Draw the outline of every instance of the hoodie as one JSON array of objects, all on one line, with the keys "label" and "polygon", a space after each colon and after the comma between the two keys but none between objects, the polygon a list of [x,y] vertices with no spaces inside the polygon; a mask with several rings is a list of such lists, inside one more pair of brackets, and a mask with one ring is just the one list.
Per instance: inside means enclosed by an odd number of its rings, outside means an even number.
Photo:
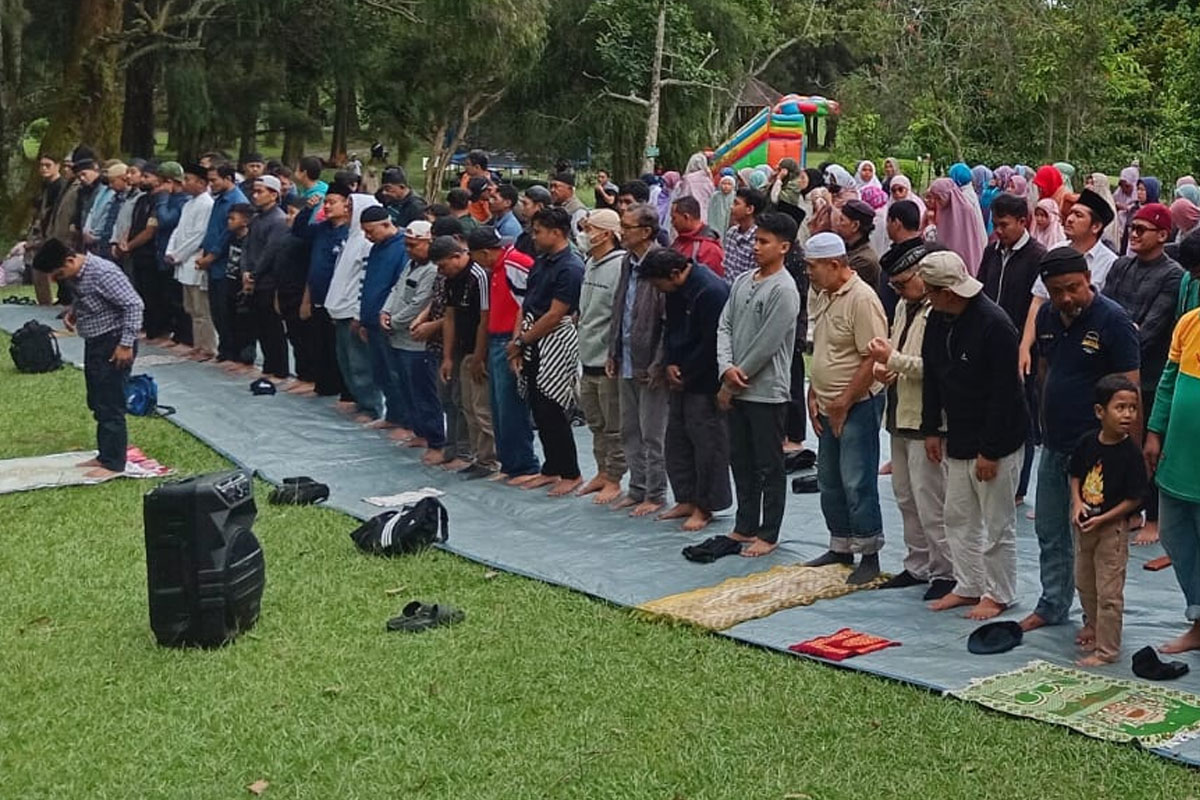
[{"label": "hoodie", "polygon": [[325,299],[325,308],[333,320],[356,320],[360,311],[364,269],[371,245],[361,228],[360,219],[363,209],[380,204],[373,196],[359,193],[351,196],[352,213],[346,240],[337,259]]}]

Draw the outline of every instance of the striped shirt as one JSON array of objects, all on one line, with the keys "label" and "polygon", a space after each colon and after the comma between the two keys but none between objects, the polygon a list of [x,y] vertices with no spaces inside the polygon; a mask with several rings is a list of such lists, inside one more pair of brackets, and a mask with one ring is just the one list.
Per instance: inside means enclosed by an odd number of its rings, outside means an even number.
[{"label": "striped shirt", "polygon": [[469,267],[452,278],[447,278],[444,286],[446,307],[454,309],[455,357],[469,355],[474,351],[477,330],[480,323],[482,313],[490,309],[489,297],[490,279],[489,273],[476,263],[472,261]]},{"label": "striped shirt", "polygon": [[136,340],[142,324],[144,304],[123,271],[112,262],[95,255],[89,254],[76,278],[76,295],[73,307],[78,335],[86,339],[92,339],[116,330],[121,332],[120,346],[131,347]]}]

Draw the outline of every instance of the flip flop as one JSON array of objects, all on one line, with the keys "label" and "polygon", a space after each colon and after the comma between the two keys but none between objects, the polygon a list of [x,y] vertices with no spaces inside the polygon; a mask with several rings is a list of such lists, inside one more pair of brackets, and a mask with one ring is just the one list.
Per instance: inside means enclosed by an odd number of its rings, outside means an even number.
[{"label": "flip flop", "polygon": [[419,601],[412,601],[403,608],[400,615],[389,619],[386,626],[388,631],[395,631],[417,633],[434,628],[457,624],[465,619],[465,615],[462,611],[450,606],[442,604],[424,604]]}]

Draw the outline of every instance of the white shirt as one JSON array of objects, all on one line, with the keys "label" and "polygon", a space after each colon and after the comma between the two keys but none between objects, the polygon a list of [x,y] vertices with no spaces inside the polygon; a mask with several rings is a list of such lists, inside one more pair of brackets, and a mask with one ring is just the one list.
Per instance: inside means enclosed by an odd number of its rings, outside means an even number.
[{"label": "white shirt", "polygon": [[338,257],[325,302],[325,309],[333,320],[356,320],[360,312],[362,286],[365,275],[365,265],[373,244],[366,238],[360,223],[362,210],[380,204],[372,195],[355,194],[350,197],[352,210],[349,234]]},{"label": "white shirt", "polygon": [[[1088,264],[1091,275],[1091,284],[1095,286],[1097,290],[1102,290],[1108,273],[1117,258],[1116,254],[1099,240],[1084,256]],[[1032,294],[1045,300],[1049,300],[1049,294],[1039,274],[1032,288]],[[1065,240],[1049,249],[1070,246],[1070,242]]]},{"label": "white shirt", "polygon": [[207,289],[207,281],[203,273],[196,269],[196,262],[200,254],[200,246],[206,233],[214,201],[211,194],[206,191],[192,197],[181,207],[179,222],[169,238],[165,254],[174,260],[174,277],[180,284],[190,286],[199,286],[203,289]]}]

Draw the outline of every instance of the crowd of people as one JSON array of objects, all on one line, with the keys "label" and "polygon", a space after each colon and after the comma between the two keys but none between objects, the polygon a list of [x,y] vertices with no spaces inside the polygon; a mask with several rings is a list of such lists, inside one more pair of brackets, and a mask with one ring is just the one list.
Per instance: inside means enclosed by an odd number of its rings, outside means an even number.
[{"label": "crowd of people", "polygon": [[[1036,464],[1035,522],[1042,593],[1021,628],[1064,625],[1077,590],[1085,619],[1076,639],[1085,665],[1109,664],[1119,655],[1128,537],[1164,544],[1185,597],[1190,630],[1162,647],[1170,653],[1200,648],[1200,471],[1193,446],[1200,436],[1200,187],[1182,178],[1171,206],[1161,203],[1161,183],[1129,166],[1111,192],[1108,176],[1094,172],[1076,192],[1073,166],[951,168],[920,193],[895,159],[802,169],[790,158],[773,167],[713,171],[706,153],[693,154],[684,168],[618,183],[598,173],[591,208],[577,194],[580,175],[562,161],[546,182],[519,189],[489,170],[486,152],[469,152],[459,184],[437,203],[417,196],[401,167],[386,167],[377,193],[366,193],[355,170],[323,182],[321,160],[304,157],[295,170],[251,155],[238,166],[212,152],[194,164],[105,161],[83,146],[64,161],[42,154],[43,187],[26,247],[39,302],[50,303],[53,277],[66,322],[85,338],[88,402],[98,423],[99,473],[124,469],[124,385],[140,338],[234,372],[277,380],[284,390],[333,397],[339,409],[420,453],[424,464],[554,497],[582,496],[634,517],[679,520],[686,531],[703,531],[718,512],[734,506],[730,551],[757,558],[777,548],[786,504],[786,453],[804,453],[809,424],[816,439],[816,486],[830,543],[809,565],[845,564],[850,585],[877,582],[884,539],[878,474],[889,474],[902,522],[904,566],[882,588],[921,586],[933,612],[963,607],[972,620],[992,619],[1017,603],[1016,519]],[[571,424],[579,417],[588,425],[597,472],[584,481]],[[890,462],[881,466],[881,426],[890,440]]]}]

